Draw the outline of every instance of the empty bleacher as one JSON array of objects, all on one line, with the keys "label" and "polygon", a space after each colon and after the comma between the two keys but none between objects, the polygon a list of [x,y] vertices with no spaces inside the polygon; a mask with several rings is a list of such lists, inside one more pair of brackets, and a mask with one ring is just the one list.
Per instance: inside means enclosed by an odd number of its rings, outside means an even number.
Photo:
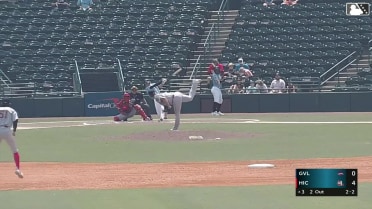
[{"label": "empty bleacher", "polygon": [[246,62],[253,64],[252,70],[256,80],[260,78],[269,83],[275,72],[280,72],[284,78],[297,77],[320,77],[323,79],[327,79],[328,74],[325,74],[330,68],[355,51],[360,53],[372,37],[372,17],[354,17],[346,16],[345,11],[345,3],[348,1],[340,0],[329,0],[325,2],[318,0],[299,0],[298,4],[294,6],[278,5],[268,7],[264,7],[261,0],[244,0],[239,16],[221,57],[220,61],[224,63],[232,62],[236,62],[239,57],[243,57]]},{"label": "empty bleacher", "polygon": [[77,10],[76,1],[72,2],[70,9],[52,11],[50,1],[35,0],[24,3],[0,3],[0,69],[14,82],[35,82],[39,91],[44,91],[43,84],[49,82],[53,87],[47,88],[47,91],[73,91],[72,76],[76,69],[75,59],[82,69],[87,68],[93,69],[99,66],[111,66],[118,67],[117,58],[121,61],[127,87],[134,85],[144,85],[143,79],[147,78],[168,76],[173,71],[172,64],[179,63],[188,66],[188,58],[203,29],[203,22],[206,18],[211,4],[209,0],[170,0],[152,1],[142,0],[102,1],[94,6],[94,10],[89,12]]}]

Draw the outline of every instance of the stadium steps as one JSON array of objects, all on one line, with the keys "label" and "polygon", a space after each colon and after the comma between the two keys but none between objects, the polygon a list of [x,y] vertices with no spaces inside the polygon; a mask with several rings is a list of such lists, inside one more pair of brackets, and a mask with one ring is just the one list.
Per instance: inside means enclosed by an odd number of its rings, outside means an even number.
[{"label": "stadium steps", "polygon": [[369,57],[368,53],[364,53],[360,58],[361,59],[357,60],[353,63],[345,70],[339,73],[339,76],[337,76],[332,79],[326,83],[323,87],[323,89],[331,89],[335,87],[336,86],[346,86],[345,81],[349,78],[355,76],[357,76],[359,71],[364,68],[369,68]]},{"label": "stadium steps", "polygon": [[[196,44],[196,49],[193,53],[192,57],[189,59],[190,63],[190,67],[187,67],[186,76],[181,79],[171,79],[169,87],[169,91],[180,91],[186,94],[189,90],[191,85],[191,80],[189,79],[194,69],[195,68],[200,70],[196,73],[196,77],[203,80],[202,81],[198,92],[205,91],[206,87],[206,80],[207,76],[206,72],[209,65],[214,58],[220,57],[231,32],[232,32],[232,28],[239,13],[239,10],[229,10],[220,15],[220,18],[218,18],[218,11],[210,11],[210,19],[207,20],[207,25],[204,29],[204,32],[201,36],[201,42]],[[213,40],[210,43],[210,50],[206,54],[206,41],[208,37]],[[220,22],[218,25],[218,20]]]}]

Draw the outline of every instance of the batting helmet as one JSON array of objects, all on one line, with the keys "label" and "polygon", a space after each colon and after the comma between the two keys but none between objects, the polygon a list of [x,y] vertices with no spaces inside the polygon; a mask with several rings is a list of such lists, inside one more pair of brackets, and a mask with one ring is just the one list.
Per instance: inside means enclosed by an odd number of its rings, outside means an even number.
[{"label": "batting helmet", "polygon": [[128,93],[124,93],[123,98],[125,103],[126,101],[127,103],[130,102],[130,94]]}]

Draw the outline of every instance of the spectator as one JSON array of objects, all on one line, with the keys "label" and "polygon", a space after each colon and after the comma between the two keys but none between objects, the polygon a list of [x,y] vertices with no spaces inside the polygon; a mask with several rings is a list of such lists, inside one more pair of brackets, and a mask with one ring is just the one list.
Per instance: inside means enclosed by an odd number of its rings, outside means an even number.
[{"label": "spectator", "polygon": [[284,93],[286,86],[285,81],[282,79],[281,78],[279,73],[276,73],[275,78],[272,82],[270,86],[271,92],[272,93]]},{"label": "spectator", "polygon": [[138,92],[138,88],[135,86],[134,85],[131,89],[130,98],[133,103],[133,104],[137,104],[141,106],[141,107],[149,118],[152,120],[152,117],[150,113],[150,107],[144,97],[142,93]]},{"label": "spectator", "polygon": [[52,3],[52,6],[56,7],[53,9],[53,11],[59,9],[61,10],[69,8],[70,4],[64,0],[58,0],[54,3]]},{"label": "spectator", "polygon": [[289,81],[287,88],[287,92],[290,93],[295,93],[297,90],[297,88],[290,82]]},{"label": "spectator", "polygon": [[250,81],[250,86],[247,87],[247,89],[246,93],[248,94],[252,94],[259,93],[255,85],[255,82],[254,81]]},{"label": "spectator", "polygon": [[227,66],[227,70],[228,71],[224,72],[224,75],[228,77],[232,77],[234,73],[234,64],[233,63],[229,63]]},{"label": "spectator", "polygon": [[218,59],[213,59],[212,62],[213,63],[209,65],[208,71],[208,75],[212,75],[213,71],[214,73],[215,68],[218,68],[220,72],[220,75],[224,75],[224,67],[223,65],[219,63]]},{"label": "spectator", "polygon": [[92,10],[93,1],[91,0],[78,0],[77,2],[77,6],[79,6],[81,10],[85,10],[84,11],[88,10]]},{"label": "spectator", "polygon": [[227,72],[224,73],[224,80],[223,78],[224,83],[229,84],[230,87],[233,84],[237,77],[238,76],[234,75],[234,65],[233,63],[229,63],[228,66]]},{"label": "spectator", "polygon": [[239,58],[238,61],[238,63],[236,64],[234,69],[235,73],[239,73],[240,69],[240,68],[244,67],[242,68],[247,69],[249,70],[250,68],[248,64],[244,63],[244,62],[243,58]]},{"label": "spectator", "polygon": [[263,2],[263,6],[272,6],[276,4],[272,1],[274,0],[263,0],[264,4]]},{"label": "spectator", "polygon": [[253,76],[252,72],[248,69],[246,69],[243,67],[242,66],[239,70],[239,72],[241,76],[246,76],[244,77],[249,78]]},{"label": "spectator", "polygon": [[296,4],[297,4],[298,0],[283,0],[282,6],[283,5],[285,5],[292,6]]},{"label": "spectator", "polygon": [[250,79],[245,76],[238,77],[238,82],[242,83],[245,88],[248,88],[246,87],[250,86]]},{"label": "spectator", "polygon": [[243,83],[240,81],[236,82],[238,83],[232,85],[229,90],[229,93],[232,94],[241,94],[245,92],[245,88]]},{"label": "spectator", "polygon": [[259,93],[268,93],[268,89],[265,83],[261,80],[257,80],[256,83],[256,88]]}]

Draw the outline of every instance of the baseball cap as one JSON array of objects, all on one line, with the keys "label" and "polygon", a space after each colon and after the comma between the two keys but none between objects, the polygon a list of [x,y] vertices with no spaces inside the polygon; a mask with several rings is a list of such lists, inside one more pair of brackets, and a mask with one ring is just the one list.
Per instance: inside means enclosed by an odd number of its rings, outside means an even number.
[{"label": "baseball cap", "polygon": [[134,89],[137,90],[139,89],[135,86],[132,86],[131,89],[134,90]]},{"label": "baseball cap", "polygon": [[243,58],[239,58],[238,61],[239,62],[243,62]]}]

